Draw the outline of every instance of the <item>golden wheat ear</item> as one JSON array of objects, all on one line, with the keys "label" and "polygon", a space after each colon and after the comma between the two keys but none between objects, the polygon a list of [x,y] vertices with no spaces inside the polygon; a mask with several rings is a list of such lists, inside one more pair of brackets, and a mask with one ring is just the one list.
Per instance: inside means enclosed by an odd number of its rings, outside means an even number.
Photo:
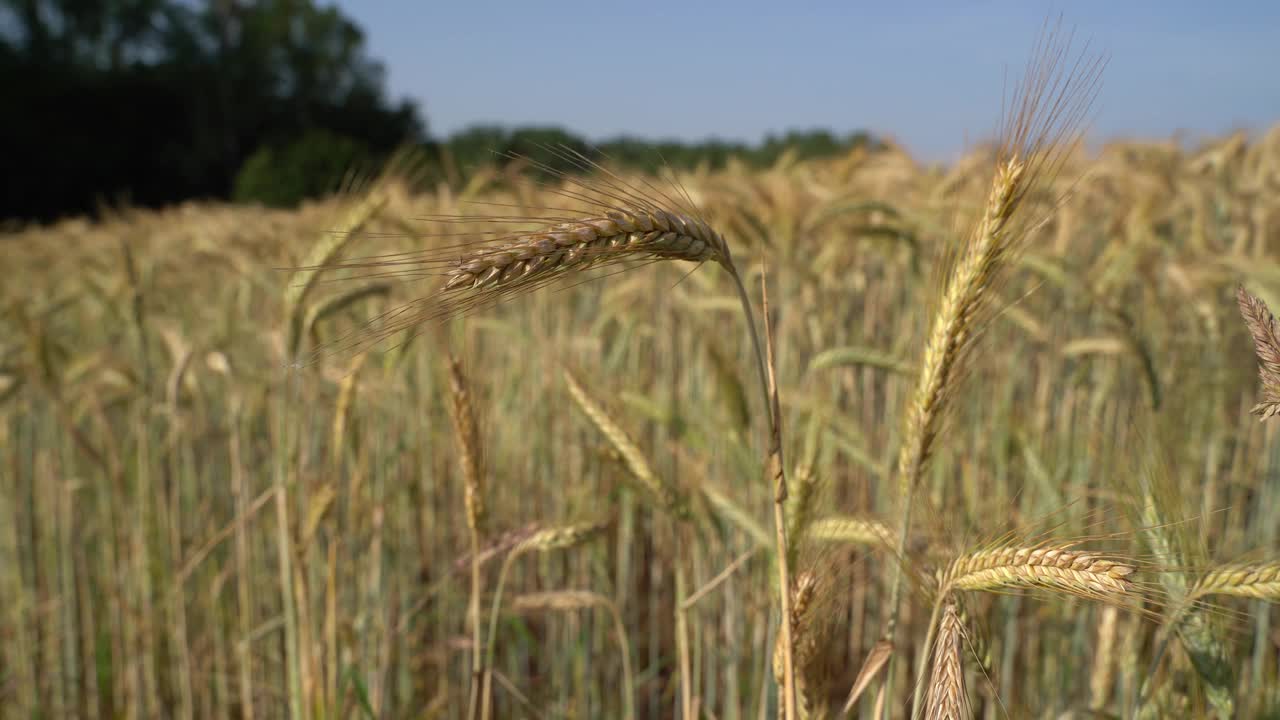
[{"label": "golden wheat ear", "polygon": [[1263,301],[1240,285],[1237,290],[1237,300],[1242,317],[1254,341],[1255,351],[1259,364],[1259,375],[1262,382],[1262,400],[1250,411],[1264,420],[1280,413],[1280,329],[1274,316]]},{"label": "golden wheat ear", "polygon": [[927,720],[966,720],[973,717],[967,689],[963,665],[963,655],[966,633],[957,605],[950,602],[944,610],[935,644],[932,665],[932,670],[923,717]]},{"label": "golden wheat ear", "polygon": [[580,176],[528,160],[529,165],[553,179],[546,189],[565,203],[565,207],[486,203],[475,214],[426,216],[420,219],[446,231],[415,236],[430,247],[420,250],[335,260],[327,256],[323,263],[299,269],[310,272],[347,271],[344,280],[408,281],[430,283],[420,296],[375,317],[363,327],[316,350],[310,361],[380,346],[395,337],[406,338],[426,328],[518,298],[552,284],[590,278],[586,271],[629,268],[662,261],[715,262],[735,274],[727,242],[701,215],[675,179],[667,189],[647,179],[625,177],[577,151],[566,147],[545,147]]}]

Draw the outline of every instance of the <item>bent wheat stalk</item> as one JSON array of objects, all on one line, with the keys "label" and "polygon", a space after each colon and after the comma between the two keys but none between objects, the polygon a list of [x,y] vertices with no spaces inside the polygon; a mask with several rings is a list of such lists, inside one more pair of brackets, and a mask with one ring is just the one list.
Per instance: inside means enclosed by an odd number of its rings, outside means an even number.
[{"label": "bent wheat stalk", "polygon": [[[534,161],[531,165],[564,181],[556,194],[594,208],[595,212],[573,217],[556,216],[535,218],[526,216],[472,217],[446,216],[431,219],[449,224],[483,220],[514,223],[549,222],[534,230],[491,235],[482,233],[479,240],[424,251],[360,258],[300,270],[345,269],[365,271],[364,278],[419,279],[436,275],[442,279],[437,292],[381,314],[362,329],[315,350],[313,361],[328,353],[360,349],[403,333],[408,338],[419,329],[518,297],[583,271],[620,264],[677,260],[718,263],[735,285],[752,343],[762,393],[769,420],[769,450],[765,459],[774,488],[778,593],[783,617],[789,616],[789,584],[783,504],[786,499],[786,482],[782,464],[779,404],[748,294],[725,239],[693,210],[686,194],[683,204],[646,181],[629,181],[570,148],[545,148],[569,165],[596,174],[593,179],[577,179]],[[781,623],[786,670],[782,701],[788,720],[795,718],[791,640],[788,623]]]}]

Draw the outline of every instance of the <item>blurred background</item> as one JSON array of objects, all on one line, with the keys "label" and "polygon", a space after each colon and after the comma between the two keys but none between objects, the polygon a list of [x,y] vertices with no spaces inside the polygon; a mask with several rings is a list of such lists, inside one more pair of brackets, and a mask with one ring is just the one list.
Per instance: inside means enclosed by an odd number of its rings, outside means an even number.
[{"label": "blurred background", "polygon": [[[6,89],[5,132],[0,144],[7,167],[0,217],[45,220],[111,205],[161,206],[189,199],[219,199],[287,205],[334,190],[345,170],[376,165],[398,146],[419,145],[437,177],[454,179],[511,151],[549,160],[540,143],[594,149],[627,166],[722,167],[730,155],[762,168],[790,148],[803,158],[835,155],[881,138],[893,139],[923,162],[950,162],[993,132],[1001,74],[1053,8],[1043,4],[978,0],[915,3],[908,7],[866,3],[817,2],[794,8],[758,2],[695,4],[662,0],[606,11],[590,2],[510,3],[318,2],[311,0],[6,0],[0,7],[0,79]],[[1092,138],[1173,136],[1193,140],[1237,129],[1258,130],[1280,115],[1280,95],[1264,91],[1280,59],[1274,36],[1280,13],[1275,3],[1111,3],[1073,2],[1069,20],[1081,37],[1113,55]]]}]

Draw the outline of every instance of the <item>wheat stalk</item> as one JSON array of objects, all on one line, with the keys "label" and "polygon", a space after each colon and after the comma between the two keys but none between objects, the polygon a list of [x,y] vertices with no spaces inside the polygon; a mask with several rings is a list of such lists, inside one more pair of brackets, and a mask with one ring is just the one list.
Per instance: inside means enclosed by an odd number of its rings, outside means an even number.
[{"label": "wheat stalk", "polygon": [[486,514],[486,504],[483,489],[483,455],[476,415],[467,381],[457,357],[449,356],[450,416],[457,445],[459,464],[464,483],[464,501],[467,525],[470,531],[477,536],[477,543],[472,552],[478,552],[478,539]]},{"label": "wheat stalk", "polygon": [[971,718],[972,714],[965,679],[962,654],[965,642],[966,632],[956,603],[948,603],[943,612],[933,652],[932,669],[924,714],[925,720],[959,720]]},{"label": "wheat stalk", "polygon": [[471,583],[468,605],[468,614],[472,632],[472,682],[468,718],[474,718],[478,709],[484,666],[480,650],[483,646],[480,624],[480,596],[482,589],[480,566],[481,528],[485,513],[485,506],[482,482],[483,472],[480,436],[470,392],[459,361],[451,355],[448,359],[450,396],[449,411],[458,450],[458,459],[464,483],[464,505],[471,549],[470,575]]}]

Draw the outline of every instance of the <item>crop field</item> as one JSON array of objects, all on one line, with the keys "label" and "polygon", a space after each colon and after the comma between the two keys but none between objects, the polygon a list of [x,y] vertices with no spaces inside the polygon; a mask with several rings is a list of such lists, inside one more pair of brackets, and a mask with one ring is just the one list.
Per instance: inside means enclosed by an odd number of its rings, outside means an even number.
[{"label": "crop field", "polygon": [[1034,64],[999,139],[948,167],[923,164],[892,144],[830,159],[689,172],[672,182],[588,165],[581,176],[481,169],[461,183],[426,186],[394,171],[292,212],[200,203],[13,230],[0,240],[0,717],[756,718],[773,717],[1280,717],[1280,441],[1272,414],[1280,397],[1280,334],[1266,307],[1280,309],[1280,128],[1187,146],[1167,140],[1116,142],[1089,153],[1066,142],[1087,109],[1096,65],[1068,75]]}]

